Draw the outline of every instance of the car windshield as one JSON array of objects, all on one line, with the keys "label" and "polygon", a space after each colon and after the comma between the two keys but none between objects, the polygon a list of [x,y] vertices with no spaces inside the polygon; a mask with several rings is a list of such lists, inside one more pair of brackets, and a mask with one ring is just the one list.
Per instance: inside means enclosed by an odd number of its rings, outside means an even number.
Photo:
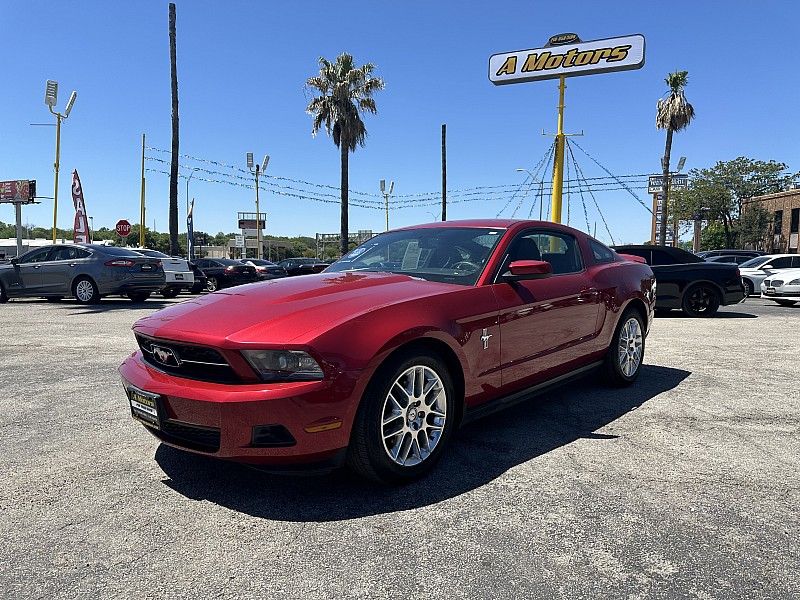
[{"label": "car windshield", "polygon": [[170,258],[169,256],[159,251],[152,250],[148,249],[135,249],[135,251],[145,256],[159,258]]},{"label": "car windshield", "polygon": [[485,266],[492,251],[505,230],[482,228],[436,227],[404,230],[386,233],[373,238],[353,250],[329,267],[325,272],[362,271],[388,272],[408,275],[432,281],[468,285],[474,285]]},{"label": "car windshield", "polygon": [[740,268],[756,268],[763,264],[764,264],[770,260],[770,256],[758,256],[760,257],[753,258],[745,262],[740,264]]}]

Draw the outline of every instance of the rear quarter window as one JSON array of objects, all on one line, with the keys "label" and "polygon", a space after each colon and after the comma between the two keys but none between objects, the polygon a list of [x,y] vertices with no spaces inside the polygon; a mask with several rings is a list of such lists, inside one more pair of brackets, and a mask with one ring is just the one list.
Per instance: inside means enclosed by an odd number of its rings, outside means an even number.
[{"label": "rear quarter window", "polygon": [[590,239],[589,243],[593,258],[595,263],[600,264],[614,262],[617,260],[617,256],[615,252],[603,244],[595,240]]}]

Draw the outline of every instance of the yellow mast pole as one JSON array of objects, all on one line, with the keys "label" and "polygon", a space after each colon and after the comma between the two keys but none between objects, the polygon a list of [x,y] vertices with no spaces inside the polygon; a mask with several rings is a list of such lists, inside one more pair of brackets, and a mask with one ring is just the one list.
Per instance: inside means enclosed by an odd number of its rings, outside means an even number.
[{"label": "yellow mast pole", "polygon": [[143,132],[142,137],[142,149],[141,172],[141,186],[140,209],[140,223],[139,246],[143,248],[145,245],[145,172],[145,135]]},{"label": "yellow mast pole", "polygon": [[58,190],[60,159],[60,132],[62,115],[58,113],[54,113],[57,118],[56,143],[56,152],[54,166],[55,173],[54,194],[53,222],[52,237],[52,243],[55,244],[57,236],[57,212]]},{"label": "yellow mast pole", "polygon": [[551,221],[557,223],[561,223],[564,157],[565,137],[563,129],[565,82],[565,76],[559,77],[559,98],[556,143],[554,160]]}]

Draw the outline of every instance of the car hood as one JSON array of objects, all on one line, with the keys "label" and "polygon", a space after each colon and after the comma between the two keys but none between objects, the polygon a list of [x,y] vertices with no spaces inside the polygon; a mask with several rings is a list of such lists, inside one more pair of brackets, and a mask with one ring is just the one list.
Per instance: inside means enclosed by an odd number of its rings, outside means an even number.
[{"label": "car hood", "polygon": [[800,278],[800,269],[796,268],[792,268],[792,269],[774,270],[768,273],[766,279],[771,279],[778,278],[783,280],[787,282],[795,279]]},{"label": "car hood", "polygon": [[160,338],[226,347],[240,346],[244,344],[305,343],[320,333],[370,311],[393,304],[424,298],[453,291],[461,286],[427,281],[404,275],[381,273],[325,273],[273,280],[224,290],[166,308],[136,322],[133,328],[136,332]]}]

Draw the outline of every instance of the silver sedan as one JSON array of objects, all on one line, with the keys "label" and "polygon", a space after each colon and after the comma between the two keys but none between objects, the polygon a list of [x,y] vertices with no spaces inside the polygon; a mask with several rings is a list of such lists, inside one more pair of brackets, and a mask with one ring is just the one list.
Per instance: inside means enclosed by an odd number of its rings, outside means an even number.
[{"label": "silver sedan", "polygon": [[126,295],[134,302],[144,301],[153,292],[165,286],[165,276],[160,260],[143,256],[125,248],[91,244],[57,244],[34,249],[0,266],[0,303],[15,297],[43,297],[55,302],[66,296],[73,296],[80,304],[98,303],[103,296],[117,294]]}]

